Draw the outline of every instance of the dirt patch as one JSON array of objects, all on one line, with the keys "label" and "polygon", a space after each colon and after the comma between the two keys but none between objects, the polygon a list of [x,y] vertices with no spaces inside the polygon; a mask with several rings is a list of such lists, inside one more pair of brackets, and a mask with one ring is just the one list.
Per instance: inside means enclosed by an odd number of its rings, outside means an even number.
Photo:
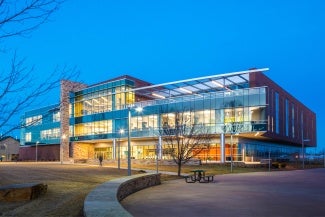
[{"label": "dirt patch", "polygon": [[87,194],[98,185],[112,179],[127,175],[127,171],[123,169],[119,170],[114,168],[84,165],[63,165],[56,163],[0,163],[0,186],[11,184],[36,182],[46,184],[49,186],[46,194],[34,200],[26,202],[8,202],[0,203],[0,216],[14,216],[18,217],[23,216],[35,217],[44,216],[67,216],[76,217],[83,216],[83,203]]}]

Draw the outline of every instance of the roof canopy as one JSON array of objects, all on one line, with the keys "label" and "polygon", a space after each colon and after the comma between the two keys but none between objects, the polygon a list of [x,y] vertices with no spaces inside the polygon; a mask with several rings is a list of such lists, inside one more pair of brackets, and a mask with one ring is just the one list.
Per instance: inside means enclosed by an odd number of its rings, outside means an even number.
[{"label": "roof canopy", "polygon": [[262,68],[260,69],[256,69],[236,72],[207,76],[165,83],[136,88],[127,91],[136,93],[136,95],[145,97],[149,99],[161,99],[180,96],[184,95],[206,93],[213,91],[219,91],[230,90],[234,89],[247,88],[249,83],[249,75],[250,73],[267,71],[270,68]]}]

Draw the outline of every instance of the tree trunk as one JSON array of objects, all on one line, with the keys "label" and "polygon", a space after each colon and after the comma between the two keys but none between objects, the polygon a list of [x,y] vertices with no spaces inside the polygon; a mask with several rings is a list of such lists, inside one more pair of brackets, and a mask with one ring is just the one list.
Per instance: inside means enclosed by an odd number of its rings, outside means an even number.
[{"label": "tree trunk", "polygon": [[177,166],[178,164],[178,176],[181,176],[181,169],[182,163],[180,162],[178,162]]}]

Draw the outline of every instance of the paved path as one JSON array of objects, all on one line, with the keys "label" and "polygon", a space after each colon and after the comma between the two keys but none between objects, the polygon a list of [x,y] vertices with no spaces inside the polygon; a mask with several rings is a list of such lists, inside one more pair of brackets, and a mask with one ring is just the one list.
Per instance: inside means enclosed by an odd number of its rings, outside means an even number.
[{"label": "paved path", "polygon": [[193,216],[247,217],[251,216],[258,217],[325,217],[325,169],[311,169],[309,170],[301,170],[281,172],[262,172],[239,174],[217,175],[213,183],[187,183],[183,180],[176,180],[165,182],[162,185],[153,187],[137,192],[123,200],[122,204],[129,212],[135,216],[173,217],[184,216],[189,217]]}]

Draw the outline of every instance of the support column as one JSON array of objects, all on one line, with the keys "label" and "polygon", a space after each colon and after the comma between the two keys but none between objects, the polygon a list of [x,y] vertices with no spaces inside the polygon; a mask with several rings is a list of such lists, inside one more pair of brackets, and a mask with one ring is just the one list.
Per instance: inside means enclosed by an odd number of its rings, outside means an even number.
[{"label": "support column", "polygon": [[112,152],[113,156],[112,157],[115,161],[116,157],[116,140],[114,137],[113,142],[113,149],[112,151],[113,153]]},{"label": "support column", "polygon": [[86,87],[86,85],[81,83],[69,81],[67,80],[61,80],[60,85],[60,113],[61,123],[60,129],[61,133],[60,144],[60,160],[62,164],[65,161],[69,161],[69,146],[70,138],[69,131],[69,123],[70,115],[69,117],[70,92],[78,91],[79,90]]},{"label": "support column", "polygon": [[223,133],[221,134],[220,135],[220,148],[221,150],[220,149],[221,153],[221,163],[225,163],[225,134]]},{"label": "support column", "polygon": [[158,159],[162,159],[162,140],[161,136],[159,136],[158,143]]}]

